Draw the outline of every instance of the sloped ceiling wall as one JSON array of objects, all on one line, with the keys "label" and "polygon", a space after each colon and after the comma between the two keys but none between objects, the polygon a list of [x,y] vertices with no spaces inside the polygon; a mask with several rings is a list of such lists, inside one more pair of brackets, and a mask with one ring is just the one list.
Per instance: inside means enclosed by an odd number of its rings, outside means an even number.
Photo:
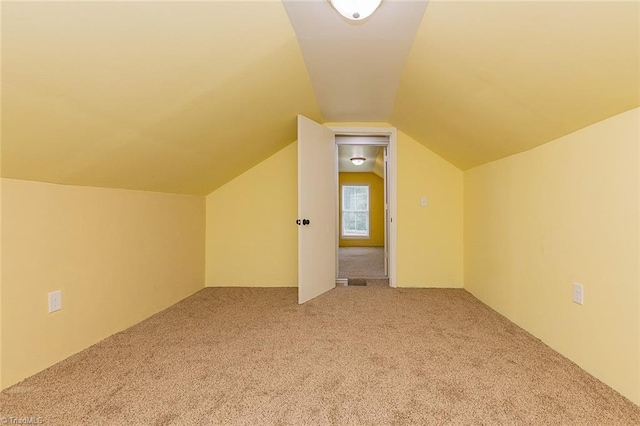
[{"label": "sloped ceiling wall", "polygon": [[[100,186],[205,195],[296,139],[295,115],[301,113],[320,122],[323,118],[317,100],[338,98],[334,93],[315,93],[294,30],[281,1],[164,2],[3,2],[2,24],[2,174],[6,177],[69,184]],[[638,2],[541,2],[445,1],[431,0],[407,57],[394,100],[388,121],[457,166],[464,169],[537,146],[578,129],[638,106]],[[377,84],[384,87],[386,81],[376,74]],[[371,41],[363,37],[358,41],[365,46]]]},{"label": "sloped ceiling wall", "polygon": [[416,37],[401,80],[391,123],[459,167],[465,169],[530,149],[592,124],[636,107],[640,104],[638,56],[640,16],[638,2],[574,1],[431,1]]},{"label": "sloped ceiling wall", "polygon": [[281,2],[29,2],[3,4],[2,29],[3,176],[67,184],[125,188],[205,195],[296,139],[296,113],[302,113],[316,120],[322,120],[299,47]]}]

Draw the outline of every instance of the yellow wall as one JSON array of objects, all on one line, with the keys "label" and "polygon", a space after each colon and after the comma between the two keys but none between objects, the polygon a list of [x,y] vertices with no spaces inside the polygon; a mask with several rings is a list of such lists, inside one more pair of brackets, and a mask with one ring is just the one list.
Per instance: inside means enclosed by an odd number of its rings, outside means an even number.
[{"label": "yellow wall", "polygon": [[[635,109],[593,125],[532,150],[469,170],[465,174],[465,287],[481,300],[635,402],[639,402],[639,346],[638,197],[638,170],[639,110]],[[572,302],[572,282],[584,284],[584,306]]]},{"label": "yellow wall", "polygon": [[339,195],[340,223],[341,224],[342,217],[341,213],[342,205],[341,187],[345,184],[359,184],[368,185],[370,189],[370,233],[369,238],[340,238],[339,243],[340,247],[369,247],[373,246],[384,247],[384,180],[373,173],[354,173],[340,172],[339,177],[340,190]]},{"label": "yellow wall", "polygon": [[[294,143],[209,195],[207,199],[207,237],[206,286],[297,286],[297,228],[294,224],[297,214],[297,144]],[[398,132],[397,233],[398,268],[397,273],[398,287],[462,287],[463,253],[462,225],[463,175],[461,171],[403,133]],[[420,207],[420,196],[428,196],[428,207]]]},{"label": "yellow wall", "polygon": [[[408,136],[398,131],[397,191],[397,274],[398,286],[407,287],[463,287],[463,172]],[[427,197],[427,207],[420,207],[420,197]]]},{"label": "yellow wall", "polygon": [[297,215],[297,143],[293,143],[274,155],[207,196],[206,257],[206,286],[235,286],[278,287],[297,286],[297,227],[295,223]]},{"label": "yellow wall", "polygon": [[[2,282],[2,339],[3,387],[13,384],[101,340],[142,320],[203,288],[204,274],[205,203],[203,197],[198,197],[101,188],[77,187],[2,179]],[[47,313],[47,292],[62,290],[62,310],[51,314]]]}]

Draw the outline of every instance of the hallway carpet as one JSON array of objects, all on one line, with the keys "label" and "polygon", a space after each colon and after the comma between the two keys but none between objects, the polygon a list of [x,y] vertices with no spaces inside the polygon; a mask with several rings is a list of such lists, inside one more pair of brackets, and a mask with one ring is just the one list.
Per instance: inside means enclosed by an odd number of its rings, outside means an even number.
[{"label": "hallway carpet", "polygon": [[296,289],[210,288],[0,393],[0,417],[41,417],[43,424],[158,425],[285,425],[331,424],[372,425],[442,424],[527,425],[640,425],[639,408],[462,290],[416,289],[393,289],[385,286],[361,287],[339,287],[302,306],[297,305]]},{"label": "hallway carpet", "polygon": [[340,247],[338,255],[339,263],[338,261],[339,277],[344,278],[381,278],[385,277],[384,268],[384,247]]}]

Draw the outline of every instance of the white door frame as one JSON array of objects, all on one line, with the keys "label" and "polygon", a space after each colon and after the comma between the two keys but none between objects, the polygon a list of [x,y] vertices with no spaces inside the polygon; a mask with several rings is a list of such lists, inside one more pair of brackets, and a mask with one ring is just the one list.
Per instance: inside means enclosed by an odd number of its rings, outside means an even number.
[{"label": "white door frame", "polygon": [[[396,223],[397,201],[397,131],[395,127],[388,126],[380,127],[353,127],[329,126],[335,135],[354,136],[389,136],[389,143],[387,151],[388,171],[388,181],[386,184],[388,189],[389,207],[388,223],[386,225],[388,230],[389,274],[390,287],[397,287],[397,228]],[[340,188],[336,187],[336,194],[338,194]],[[337,228],[335,232],[340,232]]]}]

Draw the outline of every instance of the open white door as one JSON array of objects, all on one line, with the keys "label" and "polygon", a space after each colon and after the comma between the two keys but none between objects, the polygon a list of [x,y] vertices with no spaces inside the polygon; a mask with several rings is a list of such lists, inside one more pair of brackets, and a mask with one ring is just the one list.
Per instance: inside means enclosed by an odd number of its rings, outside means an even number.
[{"label": "open white door", "polygon": [[336,199],[335,192],[337,187],[336,178],[336,149],[333,131],[301,115],[298,115],[298,280],[298,296],[300,305],[335,287],[336,271]]}]

